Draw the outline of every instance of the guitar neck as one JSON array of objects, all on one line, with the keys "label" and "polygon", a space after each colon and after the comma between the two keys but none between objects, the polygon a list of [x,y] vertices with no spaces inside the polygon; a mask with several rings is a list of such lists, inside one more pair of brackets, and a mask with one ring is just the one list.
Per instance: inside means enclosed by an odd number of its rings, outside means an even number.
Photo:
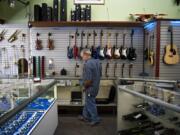
[{"label": "guitar neck", "polygon": [[171,25],[171,32],[170,30],[171,34],[171,51],[173,48],[173,29]]}]

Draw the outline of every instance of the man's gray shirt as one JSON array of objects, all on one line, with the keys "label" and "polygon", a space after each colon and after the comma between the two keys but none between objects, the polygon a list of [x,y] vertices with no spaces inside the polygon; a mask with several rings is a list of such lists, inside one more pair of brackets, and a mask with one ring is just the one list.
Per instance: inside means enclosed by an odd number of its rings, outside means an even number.
[{"label": "man's gray shirt", "polygon": [[99,60],[94,59],[90,59],[86,61],[84,65],[83,74],[83,81],[90,80],[92,81],[92,86],[90,86],[90,87],[86,89],[86,92],[92,96],[96,97],[98,93],[99,89],[100,80],[102,71],[102,68],[100,63]]}]

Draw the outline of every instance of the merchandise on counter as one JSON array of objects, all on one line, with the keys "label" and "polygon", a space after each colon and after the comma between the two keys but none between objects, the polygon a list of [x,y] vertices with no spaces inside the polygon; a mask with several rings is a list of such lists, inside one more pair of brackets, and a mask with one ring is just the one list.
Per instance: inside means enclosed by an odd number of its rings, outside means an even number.
[{"label": "merchandise on counter", "polygon": [[82,92],[81,91],[77,92],[79,91],[72,91],[71,94],[71,103],[77,104],[82,103]]},{"label": "merchandise on counter", "polygon": [[148,118],[143,112],[139,111],[140,112],[134,112],[130,114],[126,115],[125,114],[122,118],[125,120],[130,121],[136,121],[143,120],[147,120]]},{"label": "merchandise on counter", "polygon": [[60,21],[67,21],[67,0],[61,0],[60,9]]},{"label": "merchandise on counter", "polygon": [[155,104],[151,105],[146,109],[150,112],[150,113],[156,116],[166,115],[165,114],[165,110],[162,106]]}]

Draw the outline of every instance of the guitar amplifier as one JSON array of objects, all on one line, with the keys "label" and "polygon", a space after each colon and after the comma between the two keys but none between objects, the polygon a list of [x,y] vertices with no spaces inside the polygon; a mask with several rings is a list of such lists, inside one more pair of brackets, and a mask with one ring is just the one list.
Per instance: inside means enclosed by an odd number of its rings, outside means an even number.
[{"label": "guitar amplifier", "polygon": [[81,5],[79,4],[78,3],[75,7],[75,11],[76,21],[81,21]]},{"label": "guitar amplifier", "polygon": [[81,21],[86,21],[86,8],[82,8],[81,11]]},{"label": "guitar amplifier", "polygon": [[67,21],[67,0],[61,0],[60,9],[60,21]]},{"label": "guitar amplifier", "polygon": [[42,17],[41,13],[41,9],[40,5],[34,5],[34,21],[41,21],[41,17]]},{"label": "guitar amplifier", "polygon": [[54,0],[53,5],[53,19],[54,21],[58,21],[58,13],[59,5],[59,1],[58,0]]},{"label": "guitar amplifier", "polygon": [[48,7],[47,10],[47,21],[52,21],[52,7]]},{"label": "guitar amplifier", "polygon": [[92,6],[88,5],[86,7],[86,21],[91,21],[91,7]]},{"label": "guitar amplifier", "polygon": [[47,11],[48,5],[46,3],[42,3],[42,21],[47,21]]},{"label": "guitar amplifier", "polygon": [[72,10],[71,11],[71,21],[76,21],[76,15],[75,17],[76,12]]}]

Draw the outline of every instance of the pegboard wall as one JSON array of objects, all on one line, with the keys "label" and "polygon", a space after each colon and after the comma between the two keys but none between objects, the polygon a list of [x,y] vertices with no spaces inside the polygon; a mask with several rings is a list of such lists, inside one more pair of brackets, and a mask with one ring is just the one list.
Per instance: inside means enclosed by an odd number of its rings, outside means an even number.
[{"label": "pegboard wall", "polygon": [[176,22],[170,21],[172,22],[168,21],[162,21],[161,24],[161,44],[160,57],[161,55],[160,60],[160,78],[167,79],[167,78],[170,79],[180,79],[180,63],[179,63],[175,65],[166,65],[163,61],[163,57],[165,53],[165,46],[170,44],[170,33],[168,31],[168,27],[171,25],[173,28],[173,41],[174,45],[176,45],[178,49],[178,54],[180,57],[180,23],[175,21]]},{"label": "pegboard wall", "polygon": [[[0,33],[4,30],[6,31],[4,36],[4,40],[0,41],[0,76],[14,76],[18,75],[18,66],[14,63],[16,62],[21,58],[26,58],[28,61],[29,55],[29,28],[25,25],[8,24],[6,25],[0,25]],[[18,39],[15,41],[11,43],[8,42],[8,40],[10,37],[17,29],[19,32],[19,34],[17,36]],[[22,52],[21,45],[23,45],[25,50],[25,51],[24,55]],[[22,34],[25,34],[25,37],[23,38]],[[5,69],[5,65],[9,67],[7,67]]]},{"label": "pegboard wall", "polygon": [[[31,48],[31,55],[34,56],[45,56],[45,71],[47,72],[49,71],[48,66],[49,68],[48,63],[49,59],[53,59],[54,63],[54,67],[55,72],[59,75],[61,69],[64,68],[68,71],[68,76],[74,76],[75,74],[75,66],[77,62],[80,66],[79,70],[77,72],[78,75],[81,75],[83,66],[83,62],[81,60],[69,59],[67,57],[67,48],[69,44],[69,35],[74,35],[77,29],[77,28],[71,28],[73,27],[67,28],[37,28],[33,27],[35,28],[30,29],[31,41],[30,40]],[[107,28],[91,28],[87,27],[89,28],[78,28],[79,35],[83,30],[85,34],[86,34],[83,41],[85,47],[87,43],[87,33],[91,33],[91,36],[89,40],[89,45],[92,46],[93,44],[93,31],[95,30],[97,34],[96,41],[96,45],[97,47],[100,43],[100,33],[102,29],[104,34],[103,37],[103,43],[102,43],[104,47],[106,46],[108,41],[107,37],[107,33],[111,33],[111,35],[110,42],[112,46],[115,44],[115,33],[119,33],[118,40],[118,47],[122,46],[123,42],[123,34],[126,33],[126,37],[125,44],[126,47],[130,47],[131,43],[131,30],[134,29],[134,40],[133,44],[136,49],[137,57],[137,61],[121,60],[122,59],[116,60],[105,60],[101,61],[102,65],[102,75],[105,76],[105,71],[107,62],[109,62],[110,66],[108,69],[108,73],[109,77],[113,77],[114,75],[114,66],[116,61],[118,64],[118,66],[116,70],[116,76],[120,76],[121,78],[121,68],[123,63],[125,63],[124,73],[124,77],[129,77],[129,64],[133,63],[133,66],[132,77],[137,77],[142,72],[143,50],[143,39],[144,37],[142,28],[115,28],[111,29]],[[36,50],[35,48],[36,34],[38,33],[40,34],[39,39],[42,40],[43,50]],[[55,49],[50,51],[47,47],[48,39],[48,33],[52,33],[52,37],[51,37],[54,41]],[[77,37],[77,44],[80,48],[81,42],[81,36]],[[72,41],[72,46],[74,45],[74,41]]]}]

